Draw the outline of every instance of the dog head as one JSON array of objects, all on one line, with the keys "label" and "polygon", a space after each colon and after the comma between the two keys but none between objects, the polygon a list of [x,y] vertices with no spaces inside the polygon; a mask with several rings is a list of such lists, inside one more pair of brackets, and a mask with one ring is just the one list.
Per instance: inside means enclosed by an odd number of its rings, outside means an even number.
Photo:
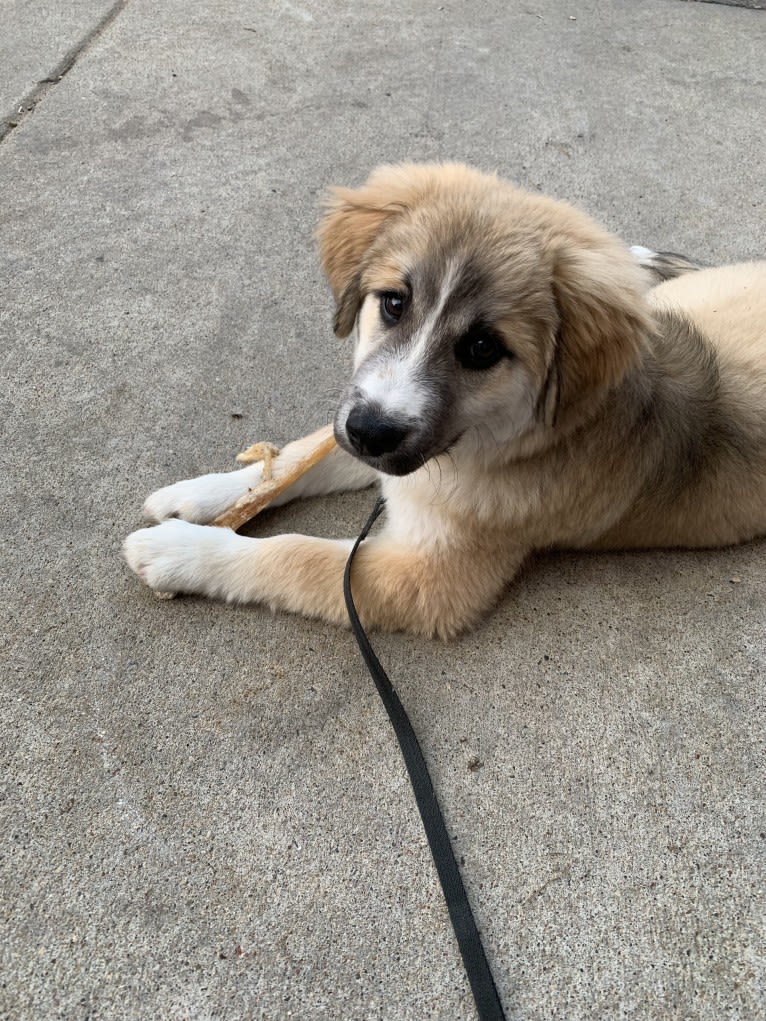
[{"label": "dog head", "polygon": [[510,457],[520,441],[540,445],[597,402],[639,359],[652,326],[645,298],[646,279],[623,245],[573,207],[524,192],[503,181],[459,165],[402,165],[378,169],[359,190],[335,189],[318,232],[322,264],[336,299],[335,332],[343,338],[359,325],[354,372],[338,407],[334,425],[339,444],[377,469],[395,475],[407,474],[462,442]]}]

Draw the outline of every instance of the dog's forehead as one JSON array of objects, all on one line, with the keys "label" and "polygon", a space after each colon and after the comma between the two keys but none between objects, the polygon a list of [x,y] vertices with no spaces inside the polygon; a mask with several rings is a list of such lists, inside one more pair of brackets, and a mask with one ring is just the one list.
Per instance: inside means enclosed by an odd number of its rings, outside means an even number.
[{"label": "dog's forehead", "polygon": [[478,300],[487,289],[487,273],[479,261],[468,250],[462,250],[428,252],[423,258],[414,262],[409,271],[410,286],[417,303],[428,308],[438,307],[441,313],[446,315]]},{"label": "dog's forehead", "polygon": [[460,217],[443,215],[439,209],[425,209],[410,219],[401,221],[394,239],[408,264],[409,276],[413,289],[417,288],[426,299],[435,300],[447,287],[451,291],[475,291],[482,285],[488,267],[483,263],[481,237],[477,224],[471,216],[464,214]]},{"label": "dog's forehead", "polygon": [[541,273],[542,252],[528,231],[475,212],[463,210],[430,208],[398,220],[381,240],[369,267],[368,290],[409,290],[421,313],[438,306],[442,315],[463,317],[470,314],[499,315],[545,290],[546,273]]},{"label": "dog's forehead", "polygon": [[467,246],[444,247],[431,243],[426,245],[398,245],[388,250],[383,258],[372,263],[366,276],[364,291],[368,292],[402,291],[410,295],[413,312],[417,318],[438,314],[439,319],[470,316],[471,310],[488,301],[491,292],[489,271]]}]

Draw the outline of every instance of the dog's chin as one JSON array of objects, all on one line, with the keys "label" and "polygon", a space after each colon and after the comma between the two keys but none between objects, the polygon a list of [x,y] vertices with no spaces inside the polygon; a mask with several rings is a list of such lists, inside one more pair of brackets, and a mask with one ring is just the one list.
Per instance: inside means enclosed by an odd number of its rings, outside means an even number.
[{"label": "dog's chin", "polygon": [[341,447],[355,458],[376,471],[393,476],[402,477],[412,473],[422,466],[429,459],[420,455],[400,454],[396,453],[383,455],[375,457],[363,455],[356,451],[345,438],[336,436],[339,446]]},{"label": "dog's chin", "polygon": [[399,477],[403,477],[411,474],[426,463],[428,459],[421,456],[412,457],[393,455],[385,455],[379,458],[369,459],[363,459],[372,467],[384,474]]}]

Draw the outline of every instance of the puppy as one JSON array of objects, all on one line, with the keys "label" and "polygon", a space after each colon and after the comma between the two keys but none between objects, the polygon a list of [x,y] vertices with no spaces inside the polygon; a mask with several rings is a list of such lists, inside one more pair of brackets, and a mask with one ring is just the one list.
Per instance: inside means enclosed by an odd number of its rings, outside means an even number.
[{"label": "puppy", "polygon": [[[361,546],[352,574],[355,599],[365,625],[447,638],[473,625],[492,606],[531,550],[549,548],[709,547],[737,543],[766,533],[766,262],[699,270],[683,259],[625,247],[580,211],[460,165],[401,165],[377,169],[361,189],[334,191],[318,233],[322,264],[336,300],[335,333],[344,338],[358,327],[354,367],[333,422],[340,449],[314,468],[283,497],[314,495],[380,483],[388,511],[383,529]],[[132,533],[124,547],[128,564],[153,588],[258,603],[345,624],[341,574],[352,543],[293,535],[259,539],[201,526],[260,480],[260,464],[237,471],[180,482],[148,497],[144,514],[162,525]]]}]

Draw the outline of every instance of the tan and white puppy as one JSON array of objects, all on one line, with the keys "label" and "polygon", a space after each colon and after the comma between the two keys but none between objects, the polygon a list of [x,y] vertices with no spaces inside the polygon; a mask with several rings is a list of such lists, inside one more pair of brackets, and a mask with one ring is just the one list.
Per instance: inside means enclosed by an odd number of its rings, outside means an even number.
[{"label": "tan and white puppy", "polygon": [[[380,482],[387,506],[385,526],[359,550],[352,577],[357,604],[365,625],[449,637],[472,625],[491,607],[531,550],[546,548],[704,547],[741,542],[766,533],[766,262],[700,270],[684,260],[624,246],[580,211],[460,165],[402,165],[378,169],[360,190],[335,190],[319,230],[322,264],[336,298],[335,331],[343,338],[359,327],[354,369],[334,418],[339,449],[281,497],[315,495]],[[341,574],[352,543],[294,535],[259,539],[201,526],[259,481],[261,466],[180,482],[150,496],[144,514],[162,524],[132,534],[124,543],[127,562],[153,589],[248,601],[345,624]]]}]

